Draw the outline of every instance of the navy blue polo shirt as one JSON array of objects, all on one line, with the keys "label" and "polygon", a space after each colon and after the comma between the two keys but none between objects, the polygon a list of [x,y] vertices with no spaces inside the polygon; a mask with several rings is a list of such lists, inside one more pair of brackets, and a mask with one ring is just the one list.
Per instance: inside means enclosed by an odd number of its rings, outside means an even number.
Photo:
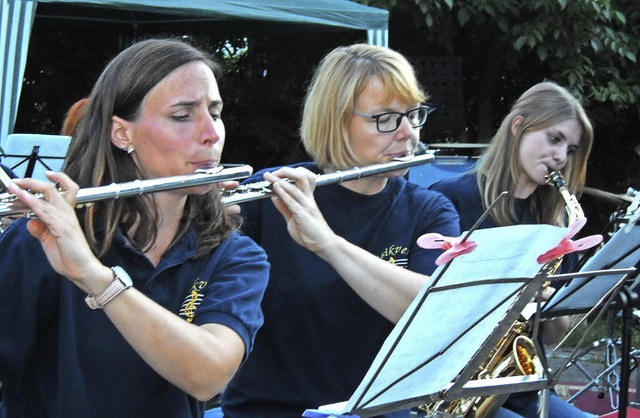
[{"label": "navy blue polo shirt", "polygon": [[[84,301],[85,294],[68,280],[54,272],[46,259],[39,242],[30,236],[25,228],[26,220],[21,219],[13,223],[0,237],[0,380],[3,384],[0,417],[134,417],[199,417],[203,415],[204,405],[161,377],[136,353],[101,310],[90,310]],[[222,324],[234,330],[243,340],[248,353],[252,347],[255,334],[264,320],[259,305],[268,277],[268,265],[264,251],[250,239],[234,233],[206,257],[195,259],[197,239],[196,231],[192,229],[170,248],[156,267],[140,252],[127,243],[122,235],[117,236],[111,249],[101,261],[108,266],[120,265],[129,273],[136,288],[167,309],[187,321],[197,325],[212,323]]]}]

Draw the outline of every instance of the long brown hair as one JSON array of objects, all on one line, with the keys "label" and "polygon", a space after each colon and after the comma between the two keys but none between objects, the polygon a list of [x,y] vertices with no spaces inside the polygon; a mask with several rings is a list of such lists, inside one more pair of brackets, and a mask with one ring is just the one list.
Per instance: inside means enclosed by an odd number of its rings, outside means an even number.
[{"label": "long brown hair", "polygon": [[[151,39],[136,43],[120,53],[109,63],[95,84],[86,104],[84,114],[73,135],[66,161],[65,172],[83,188],[125,182],[143,178],[136,164],[130,155],[114,146],[111,141],[111,127],[113,114],[131,122],[138,117],[141,105],[148,92],[162,80],[179,67],[194,62],[205,62],[217,76],[220,68],[205,53],[182,41],[170,39]],[[115,234],[120,228],[127,233],[136,224],[134,235],[127,237],[137,249],[144,251],[151,247],[157,236],[158,210],[153,199],[147,195],[99,202],[79,212],[79,217],[89,244],[98,256],[104,255],[111,245]],[[218,191],[216,187],[212,192],[202,195],[192,195],[188,196],[179,231],[174,241],[194,225],[199,232],[198,256],[205,254],[215,247],[239,226],[237,220],[226,214],[220,202]]]},{"label": "long brown hair", "polygon": [[[477,167],[478,174],[477,178],[485,209],[504,191],[514,192],[521,171],[518,153],[523,135],[527,132],[540,130],[569,119],[577,120],[583,130],[578,148],[561,171],[571,194],[578,196],[582,193],[586,179],[587,161],[593,144],[593,128],[580,102],[564,88],[552,82],[541,82],[530,88],[517,99],[510,112],[504,119]],[[566,224],[564,201],[559,193],[551,187],[538,187],[532,195],[532,213],[537,216],[537,222],[561,226]],[[501,199],[491,215],[497,225],[501,226],[514,224],[516,219],[514,198]],[[511,129],[512,121],[517,117],[522,117],[522,121],[514,134]]]}]

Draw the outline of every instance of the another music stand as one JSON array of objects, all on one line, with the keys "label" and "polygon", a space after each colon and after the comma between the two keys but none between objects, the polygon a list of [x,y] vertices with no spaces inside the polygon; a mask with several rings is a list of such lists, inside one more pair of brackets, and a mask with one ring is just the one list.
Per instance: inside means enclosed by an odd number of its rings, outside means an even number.
[{"label": "another music stand", "polygon": [[[633,313],[640,303],[637,292],[640,285],[638,274],[640,267],[640,225],[629,224],[620,228],[613,236],[582,268],[580,272],[607,271],[613,271],[628,268],[636,269],[633,273],[622,273],[600,277],[596,273],[584,277],[576,278],[558,290],[543,308],[542,317],[551,317],[563,315],[591,314],[597,311],[602,312],[611,308],[621,311],[623,320],[620,369],[621,373],[618,417],[622,418],[626,417],[630,370],[631,332],[631,324]],[[575,350],[567,362],[575,355]]]},{"label": "another music stand", "polygon": [[[594,281],[595,276],[590,276],[573,279],[570,283],[560,288],[547,303],[543,310],[543,317],[566,315],[583,314],[590,312],[594,306],[602,305],[606,297],[611,296],[615,287],[620,286],[619,282],[624,277],[623,284],[635,278],[629,287],[635,291],[640,284],[636,272],[635,277],[626,277],[622,274],[606,275]],[[595,255],[582,267],[581,272],[597,271],[630,268],[638,268],[640,264],[640,225],[635,225],[629,228],[625,227],[619,229]]]},{"label": "another music stand", "polygon": [[2,163],[11,169],[18,177],[30,177],[42,180],[47,180],[45,173],[46,170],[57,171],[61,171],[64,164],[65,156],[71,140],[71,136],[35,134],[13,134],[8,136],[4,150],[5,154],[2,158]]},{"label": "another music stand", "polygon": [[440,401],[523,391],[549,389],[552,378],[548,376],[521,376],[471,380],[496,346],[547,278],[548,272],[542,271],[536,260],[539,255],[556,246],[567,233],[567,229],[546,225],[516,225],[474,231],[470,239],[477,242],[478,246],[472,253],[462,255],[436,270],[431,279],[404,314],[387,339],[362,382],[346,404],[329,406],[315,410],[309,410],[302,416],[313,417],[322,414],[355,414],[366,417]]}]

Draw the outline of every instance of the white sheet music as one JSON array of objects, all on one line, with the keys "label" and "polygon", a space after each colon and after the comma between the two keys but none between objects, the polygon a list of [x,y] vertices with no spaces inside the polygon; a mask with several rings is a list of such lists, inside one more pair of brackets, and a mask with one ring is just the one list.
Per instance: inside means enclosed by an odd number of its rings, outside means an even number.
[{"label": "white sheet music", "polygon": [[[539,255],[556,246],[567,233],[567,229],[546,225],[518,225],[474,231],[470,239],[478,243],[477,249],[452,261],[435,287],[430,286],[443,270],[444,265],[438,269],[398,323],[384,344],[367,374],[344,408],[343,413],[361,413],[375,407],[378,412],[387,405],[394,405],[411,400],[424,399],[445,389],[467,365],[516,301],[522,299],[519,291],[535,277],[542,267],[536,260]],[[523,279],[512,283],[500,282],[500,279]],[[539,284],[526,299],[534,294]]]}]

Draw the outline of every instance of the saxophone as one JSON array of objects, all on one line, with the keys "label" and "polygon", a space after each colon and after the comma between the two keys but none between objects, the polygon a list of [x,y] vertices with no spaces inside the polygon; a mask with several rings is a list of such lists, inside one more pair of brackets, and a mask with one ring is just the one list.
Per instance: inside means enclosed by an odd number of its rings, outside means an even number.
[{"label": "saxophone", "polygon": [[[543,368],[534,343],[527,335],[532,331],[529,323],[525,321],[516,321],[502,338],[489,355],[487,360],[480,366],[478,372],[474,375],[473,380],[498,378],[502,377],[532,375],[542,376]],[[440,401],[430,404],[421,405],[419,409],[424,412],[426,417],[439,418],[480,418],[491,417],[506,400],[509,394],[501,394],[482,397],[459,399],[450,402]]]},{"label": "saxophone", "polygon": [[[533,330],[531,323],[522,318],[512,325],[471,379],[487,379],[514,376],[536,375],[541,377],[543,373],[543,367],[534,342],[530,337]],[[502,405],[510,394],[497,394],[488,396],[454,400],[450,402],[440,401],[434,403],[421,405],[418,409],[424,412],[426,417],[437,418],[484,418],[491,417]],[[547,184],[555,187],[563,197],[570,224],[584,215],[582,209],[575,196],[570,194],[566,186],[566,182],[560,172],[553,171],[546,177]],[[542,267],[550,275],[555,273],[562,263],[562,256]],[[542,285],[547,288],[550,283],[546,282]]]}]

